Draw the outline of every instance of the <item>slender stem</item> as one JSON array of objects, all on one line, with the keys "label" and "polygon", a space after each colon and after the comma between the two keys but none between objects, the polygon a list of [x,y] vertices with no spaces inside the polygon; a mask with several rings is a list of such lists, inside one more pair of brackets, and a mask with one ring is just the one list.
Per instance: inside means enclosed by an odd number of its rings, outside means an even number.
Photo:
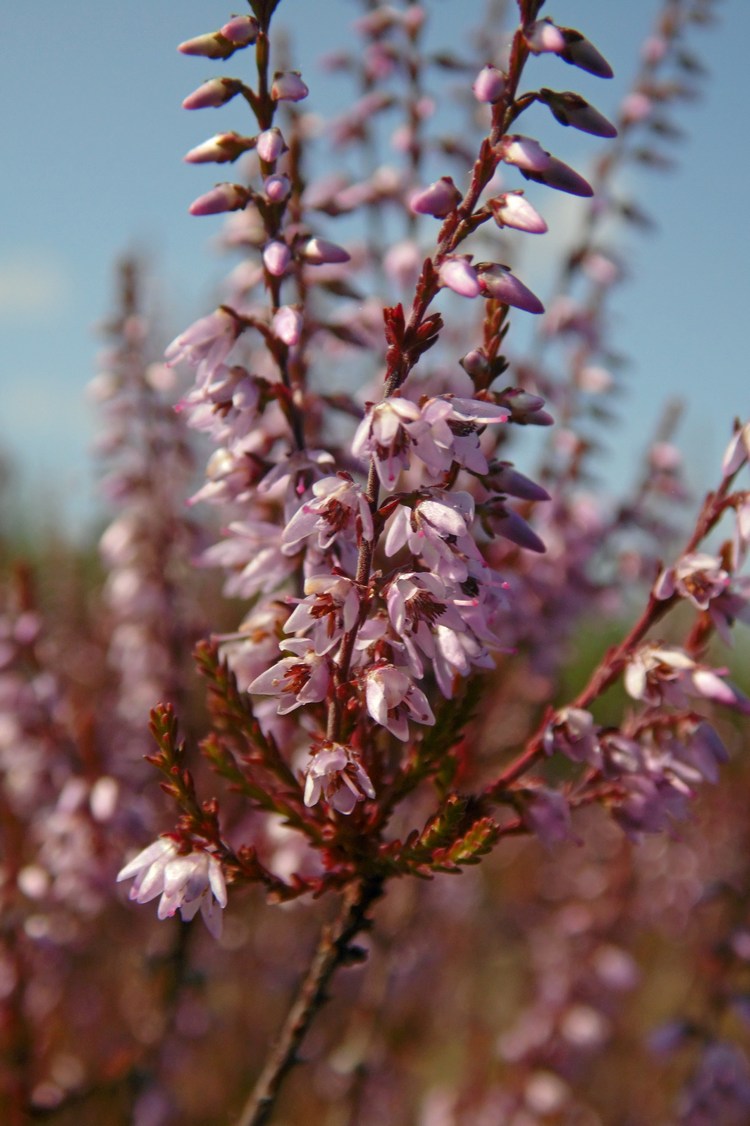
[{"label": "slender stem", "polygon": [[298,1052],[308,1028],[327,998],[326,990],[335,971],[347,958],[351,941],[371,924],[366,914],[368,908],[382,893],[381,879],[364,879],[350,886],[344,897],[339,914],[332,923],[324,927],[316,950],[280,1033],[253,1090],[234,1126],[263,1126],[268,1123],[285,1077],[298,1060]]}]

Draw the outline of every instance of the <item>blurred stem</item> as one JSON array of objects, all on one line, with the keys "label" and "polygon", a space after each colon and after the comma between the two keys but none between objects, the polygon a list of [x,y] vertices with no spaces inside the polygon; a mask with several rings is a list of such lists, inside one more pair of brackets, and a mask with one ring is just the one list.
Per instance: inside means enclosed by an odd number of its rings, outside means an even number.
[{"label": "blurred stem", "polygon": [[287,1074],[298,1060],[297,1053],[310,1025],[327,998],[327,987],[336,969],[348,960],[351,941],[371,924],[367,916],[368,907],[382,894],[382,880],[377,878],[359,880],[350,886],[343,898],[339,912],[335,919],[324,927],[309,967],[277,1040],[249,1098],[234,1126],[263,1126],[270,1121],[282,1084]]}]

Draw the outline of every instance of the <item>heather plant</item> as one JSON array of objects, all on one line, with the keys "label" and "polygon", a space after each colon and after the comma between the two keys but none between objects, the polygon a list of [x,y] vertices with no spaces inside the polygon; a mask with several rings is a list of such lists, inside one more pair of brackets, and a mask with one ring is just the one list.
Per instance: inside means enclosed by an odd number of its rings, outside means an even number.
[{"label": "heather plant", "polygon": [[[232,178],[204,190],[189,208],[195,216],[226,215],[220,243],[235,260],[217,306],[178,335],[157,364],[136,262],[125,262],[96,396],[112,521],[103,534],[99,633],[84,640],[95,705],[77,696],[59,650],[38,648],[39,615],[10,601],[0,637],[0,789],[6,930],[4,1015],[12,1122],[32,1113],[153,1124],[185,1121],[467,1124],[615,1121],[626,1104],[632,1121],[742,1122],[750,1099],[746,1050],[747,874],[732,853],[747,779],[733,762],[735,793],[706,804],[703,825],[691,824],[692,800],[738,750],[750,703],[716,654],[748,612],[750,423],[735,421],[717,481],[691,524],[669,405],[627,493],[611,502],[597,486],[597,454],[608,437],[623,374],[609,335],[608,307],[624,275],[624,234],[651,222],[630,193],[632,167],[659,168],[676,133],[670,110],[697,90],[701,67],[687,40],[712,13],[711,0],[664,0],[631,88],[612,122],[575,91],[536,85],[542,55],[565,84],[579,72],[609,80],[609,63],[584,34],[543,13],[544,0],[491,5],[473,44],[436,51],[429,43],[429,5],[364,3],[348,49],[324,61],[355,92],[324,134],[307,106],[313,78],[294,69],[294,44],[271,38],[281,0],[250,0],[249,11],[179,46],[205,69],[183,105],[241,121],[190,150],[187,163],[233,165]],[[679,971],[691,974],[706,943],[689,918],[718,901],[716,972],[694,1005],[672,986],[648,1029],[627,1015],[630,996],[652,994],[665,948],[687,933]],[[55,995],[75,1013],[76,959],[100,966],[112,1033],[82,1065],[63,1023],[34,1051]],[[539,112],[604,146],[587,179],[533,137]],[[556,191],[578,206],[575,234],[560,251],[543,216]],[[222,572],[230,609],[210,607],[189,574],[189,562]],[[523,244],[551,245],[541,299],[523,281]],[[119,862],[112,853],[128,853],[117,877],[156,917],[104,901]],[[23,991],[45,948],[54,967],[35,1010]],[[189,499],[195,452],[208,447],[205,477]],[[143,753],[160,775],[164,802],[140,769]],[[594,632],[595,658],[575,663],[575,646]],[[194,657],[205,694],[187,670],[188,651],[202,632]],[[451,82],[460,90],[455,112],[442,105]],[[205,70],[231,60],[232,76]]]}]

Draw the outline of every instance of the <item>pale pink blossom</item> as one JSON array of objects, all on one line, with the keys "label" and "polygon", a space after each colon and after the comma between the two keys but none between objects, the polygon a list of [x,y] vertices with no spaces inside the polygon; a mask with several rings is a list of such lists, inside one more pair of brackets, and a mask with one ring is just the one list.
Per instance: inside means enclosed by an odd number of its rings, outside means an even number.
[{"label": "pale pink blossom", "polygon": [[234,132],[217,134],[192,149],[185,155],[184,160],[189,163],[222,163],[235,161],[241,154],[254,147],[255,139],[248,137],[244,137]]},{"label": "pale pink blossom", "polygon": [[282,154],[287,151],[288,147],[280,130],[275,126],[260,133],[256,140],[256,150],[260,159],[266,163],[271,164],[275,163]]},{"label": "pale pink blossom", "polygon": [[451,177],[444,176],[427,187],[416,192],[411,196],[409,204],[411,210],[418,214],[430,215],[434,217],[443,218],[456,209],[462,197]]},{"label": "pale pink blossom", "polygon": [[264,264],[267,271],[274,277],[282,277],[285,273],[291,260],[291,252],[288,246],[284,243],[278,240],[272,240],[264,247],[262,255]]},{"label": "pale pink blossom", "polygon": [[240,185],[229,183],[220,183],[208,192],[196,198],[189,208],[189,213],[197,217],[241,210],[246,207],[251,197],[249,191]]},{"label": "pale pink blossom", "polygon": [[531,233],[539,234],[544,233],[548,230],[547,224],[532,205],[527,201],[521,191],[505,193],[490,201],[489,205],[496,223],[501,227],[508,227]]},{"label": "pale pink blossom", "polygon": [[462,256],[445,257],[439,268],[438,275],[441,285],[450,289],[461,296],[472,298],[479,296],[481,289],[476,271],[471,265],[469,260]]},{"label": "pale pink blossom", "polygon": [[182,105],[184,109],[192,110],[196,109],[222,106],[234,97],[239,91],[242,85],[239,81],[226,78],[214,78],[204,83],[184,99]]},{"label": "pale pink blossom", "polygon": [[379,663],[367,670],[364,680],[367,709],[371,717],[398,739],[405,742],[408,738],[408,718],[413,719],[422,724],[434,725],[435,717],[424,693],[416,687],[407,673],[390,664]]},{"label": "pale pink blossom", "polygon": [[283,648],[292,652],[292,656],[284,657],[253,680],[248,687],[250,694],[279,696],[277,710],[279,715],[284,715],[301,706],[325,700],[331,683],[331,668],[328,658],[317,654],[308,640],[290,638],[283,641]]},{"label": "pale pink blossom", "polygon": [[131,899],[143,904],[161,895],[158,911],[159,920],[171,917],[179,910],[185,922],[191,920],[199,909],[206,925],[214,937],[220,937],[222,917],[216,906],[223,910],[227,903],[226,886],[221,864],[214,854],[205,850],[198,850],[182,855],[173,841],[162,838],[146,848],[121,869],[117,877],[118,882],[133,877],[134,881],[129,894]]},{"label": "pale pink blossom", "polygon": [[290,554],[296,553],[304,540],[310,538],[322,550],[328,549],[341,537],[357,540],[361,538],[370,541],[374,538],[371,512],[361,488],[344,473],[334,477],[326,477],[312,485],[313,498],[302,505],[292,517],[282,534],[283,550]]},{"label": "pale pink blossom", "polygon": [[481,103],[496,103],[503,95],[506,88],[506,75],[492,64],[487,64],[479,73],[472,86],[475,97]]},{"label": "pale pink blossom", "polygon": [[700,610],[707,610],[711,602],[727,590],[730,582],[730,576],[722,567],[718,559],[705,553],[693,552],[682,557],[676,565],[662,571],[654,586],[654,596],[661,600],[669,598],[675,593],[691,602]]},{"label": "pale pink blossom", "polygon": [[327,743],[313,756],[306,772],[304,799],[305,805],[314,806],[321,797],[338,812],[346,815],[350,814],[358,803],[366,798],[374,799],[376,795],[370,779],[361,764],[355,752],[337,743]]},{"label": "pale pink blossom", "polygon": [[286,101],[297,102],[302,100],[308,96],[309,90],[298,71],[288,71],[286,72],[276,72],[271,87],[271,98],[275,101]]},{"label": "pale pink blossom", "polygon": [[312,642],[316,653],[321,655],[327,653],[337,645],[345,633],[349,632],[357,623],[360,611],[360,591],[354,581],[343,576],[321,574],[308,577],[305,582],[305,598],[299,601],[284,626],[285,632],[290,633],[300,632],[306,634]]}]

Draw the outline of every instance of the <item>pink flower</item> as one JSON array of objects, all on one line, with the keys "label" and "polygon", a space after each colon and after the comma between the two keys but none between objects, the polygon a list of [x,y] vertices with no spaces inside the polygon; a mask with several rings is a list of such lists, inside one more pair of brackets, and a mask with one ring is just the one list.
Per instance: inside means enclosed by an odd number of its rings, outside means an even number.
[{"label": "pink flower", "polygon": [[223,917],[214,907],[225,908],[227,903],[226,885],[220,862],[213,854],[205,850],[197,850],[185,855],[179,853],[173,841],[162,838],[142,851],[118,872],[117,881],[134,878],[129,898],[143,904],[161,895],[157,914],[159,919],[171,917],[179,910],[184,921],[190,921],[200,909],[204,922],[214,937],[220,938]]},{"label": "pink flower", "polygon": [[251,197],[250,192],[242,186],[229,183],[222,183],[196,199],[189,207],[189,214],[196,216],[201,216],[217,214],[245,209]]},{"label": "pink flower", "polygon": [[273,316],[271,324],[271,329],[274,335],[289,347],[293,347],[300,342],[303,325],[303,320],[299,311],[291,306],[281,306]]},{"label": "pink flower", "polygon": [[475,80],[472,88],[476,98],[481,103],[493,103],[497,101],[503,96],[506,86],[506,75],[493,65],[489,64],[482,69]]},{"label": "pink flower", "polygon": [[505,266],[498,264],[490,264],[480,263],[477,267],[479,282],[483,295],[528,312],[536,314],[544,313],[544,307],[539,299]]},{"label": "pink flower", "polygon": [[291,260],[291,253],[289,248],[285,243],[275,240],[266,244],[263,250],[263,261],[268,273],[275,277],[282,277],[284,274]]},{"label": "pink flower", "polygon": [[415,686],[407,673],[390,664],[381,663],[369,669],[365,675],[365,689],[367,708],[370,715],[376,722],[387,729],[398,739],[405,742],[408,738],[408,717],[422,724],[434,725],[435,717],[423,692]]},{"label": "pink flower", "polygon": [[418,214],[430,215],[434,217],[443,218],[456,209],[461,200],[461,194],[451,178],[447,176],[443,176],[428,187],[419,191],[412,195],[409,204],[411,210]]},{"label": "pink flower", "polygon": [[220,34],[231,42],[236,47],[244,47],[255,43],[259,30],[258,21],[252,16],[235,16],[220,28]]},{"label": "pink flower", "polygon": [[648,642],[635,652],[625,670],[624,681],[626,689],[633,698],[642,700],[653,707],[668,704],[678,707],[685,706],[689,696],[698,696],[733,708],[745,714],[750,714],[750,702],[738,689],[722,678],[718,671],[699,665],[682,650]]},{"label": "pink flower", "polygon": [[192,163],[204,163],[209,162],[218,163],[233,162],[243,153],[252,148],[255,143],[254,138],[244,137],[234,132],[229,132],[215,135],[189,151],[184,158],[185,162]]},{"label": "pink flower", "polygon": [[339,537],[361,538],[370,541],[374,538],[371,512],[361,488],[346,475],[342,474],[334,477],[326,477],[312,485],[313,499],[304,503],[293,516],[284,530],[282,537],[283,550],[290,554],[295,554],[303,540],[311,537],[321,550],[329,549]]},{"label": "pink flower", "polygon": [[275,174],[267,178],[264,183],[264,191],[267,199],[273,203],[280,203],[287,199],[291,191],[291,182],[287,176],[279,174]]},{"label": "pink flower", "polygon": [[284,715],[301,706],[323,701],[327,696],[331,680],[331,671],[328,659],[316,653],[307,639],[288,639],[283,642],[283,648],[292,652],[293,656],[283,658],[253,680],[247,688],[251,694],[279,696],[278,715]]},{"label": "pink flower", "polygon": [[289,71],[287,72],[277,72],[274,77],[270,93],[273,101],[288,101],[297,102],[302,100],[308,96],[309,90],[298,71]]},{"label": "pink flower", "polygon": [[316,653],[320,655],[327,653],[337,645],[345,633],[349,632],[358,621],[360,609],[360,592],[353,580],[342,576],[330,575],[315,575],[305,581],[305,598],[299,602],[286,622],[284,629],[287,633],[302,632],[310,636]]},{"label": "pink flower", "polygon": [[358,803],[366,798],[374,799],[376,795],[370,779],[353,751],[337,743],[327,743],[313,757],[307,769],[305,782],[304,801],[307,806],[314,806],[321,797],[339,813],[349,815]]},{"label": "pink flower", "polygon": [[213,78],[204,83],[184,99],[182,105],[184,109],[191,110],[203,108],[222,106],[232,99],[243,86],[239,81],[226,78]]},{"label": "pink flower", "polygon": [[521,191],[505,193],[490,201],[489,205],[496,223],[501,227],[509,227],[531,233],[539,234],[544,233],[548,230],[547,224],[532,205],[525,198]]},{"label": "pink flower", "polygon": [[676,593],[690,601],[700,610],[708,610],[710,602],[727,590],[730,582],[730,575],[722,568],[719,560],[707,554],[694,552],[685,556],[674,566],[661,572],[654,587],[654,596],[661,600],[669,598]]},{"label": "pink flower", "polygon": [[503,161],[518,168],[524,177],[570,194],[581,196],[592,196],[593,190],[586,180],[571,168],[542,148],[536,140],[519,135],[509,135],[502,143]]},{"label": "pink flower", "polygon": [[172,341],[165,351],[165,359],[170,366],[183,361],[199,369],[199,375],[209,380],[218,366],[223,364],[233,347],[241,330],[239,319],[220,307],[213,313],[198,320]]},{"label": "pink flower", "polygon": [[467,257],[457,256],[445,258],[439,267],[438,274],[441,285],[449,288],[461,296],[472,298],[479,296],[481,290],[477,274]]},{"label": "pink flower", "polygon": [[275,163],[282,154],[287,151],[287,146],[280,130],[276,127],[273,127],[260,133],[256,140],[256,150],[260,159],[266,163],[271,164]]},{"label": "pink flower", "polygon": [[731,477],[750,457],[750,421],[736,430],[725,452],[722,465],[724,478]]},{"label": "pink flower", "polygon": [[304,261],[311,265],[337,264],[348,262],[352,256],[342,247],[321,238],[311,238],[303,247],[301,251]]}]

